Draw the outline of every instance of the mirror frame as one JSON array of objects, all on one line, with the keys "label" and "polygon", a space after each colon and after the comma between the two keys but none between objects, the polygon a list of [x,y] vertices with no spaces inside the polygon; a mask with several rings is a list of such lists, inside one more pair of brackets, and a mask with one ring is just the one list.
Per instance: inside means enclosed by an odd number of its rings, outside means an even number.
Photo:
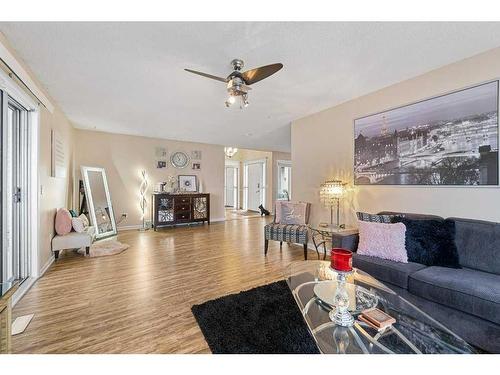
[{"label": "mirror frame", "polygon": [[[87,200],[87,204],[91,223],[95,228],[95,235],[96,239],[100,239],[108,237],[116,236],[117,232],[114,213],[111,199],[107,181],[106,173],[104,168],[95,167],[81,166],[81,172],[84,184],[85,194]],[[98,232],[97,223],[95,212],[95,208],[93,202],[92,192],[89,183],[88,172],[101,172],[103,177],[103,181],[107,200],[109,205],[109,213],[112,225],[113,231],[107,232],[101,234]]]}]

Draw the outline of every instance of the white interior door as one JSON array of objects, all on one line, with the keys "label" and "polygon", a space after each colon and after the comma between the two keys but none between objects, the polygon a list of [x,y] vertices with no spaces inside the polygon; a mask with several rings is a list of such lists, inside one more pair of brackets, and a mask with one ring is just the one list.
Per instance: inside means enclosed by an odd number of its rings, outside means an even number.
[{"label": "white interior door", "polygon": [[225,206],[228,207],[237,208],[238,201],[237,197],[238,187],[238,171],[237,167],[231,166],[225,166]]},{"label": "white interior door", "polygon": [[247,186],[246,190],[247,200],[247,210],[259,211],[259,205],[263,204],[264,194],[264,163],[258,162],[256,163],[251,163],[246,166],[247,170]]}]

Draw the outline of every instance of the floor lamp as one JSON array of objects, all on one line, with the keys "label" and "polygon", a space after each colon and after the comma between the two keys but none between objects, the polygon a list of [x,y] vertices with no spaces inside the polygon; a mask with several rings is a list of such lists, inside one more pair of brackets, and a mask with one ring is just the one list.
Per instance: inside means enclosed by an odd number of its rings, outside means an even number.
[{"label": "floor lamp", "polygon": [[[343,197],[345,193],[346,189],[345,188],[346,184],[339,180],[329,180],[321,185],[320,196],[322,202],[325,206],[330,208],[330,226],[332,227],[341,228],[345,226],[340,223],[340,201]],[[336,225],[333,224],[334,208],[336,208]]]},{"label": "floor lamp", "polygon": [[145,218],[146,206],[147,204],[146,195],[148,184],[146,172],[147,171],[143,170],[141,172],[141,182],[139,191],[140,193],[140,204],[141,214],[142,226],[139,231],[145,231],[147,230]]}]

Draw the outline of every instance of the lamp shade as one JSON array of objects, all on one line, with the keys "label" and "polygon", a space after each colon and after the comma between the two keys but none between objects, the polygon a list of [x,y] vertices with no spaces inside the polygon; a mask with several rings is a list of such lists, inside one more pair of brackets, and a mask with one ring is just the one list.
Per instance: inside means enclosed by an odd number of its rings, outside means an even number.
[{"label": "lamp shade", "polygon": [[346,191],[345,186],[346,184],[339,180],[331,180],[327,181],[321,185],[320,196],[322,203],[326,206],[331,206],[337,203],[337,201],[343,197]]}]

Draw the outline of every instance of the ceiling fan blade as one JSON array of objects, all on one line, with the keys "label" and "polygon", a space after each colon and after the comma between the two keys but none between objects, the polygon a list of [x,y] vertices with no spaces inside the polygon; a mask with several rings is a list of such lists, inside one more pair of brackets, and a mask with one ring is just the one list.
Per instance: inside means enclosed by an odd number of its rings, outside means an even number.
[{"label": "ceiling fan blade", "polygon": [[246,71],[241,74],[246,84],[249,85],[253,84],[257,82],[270,76],[278,71],[283,68],[283,64],[279,63],[275,63],[277,64],[272,64]]},{"label": "ceiling fan blade", "polygon": [[223,82],[227,82],[227,80],[225,78],[219,77],[205,73],[189,69],[184,69],[185,71],[202,76],[208,78]]}]

